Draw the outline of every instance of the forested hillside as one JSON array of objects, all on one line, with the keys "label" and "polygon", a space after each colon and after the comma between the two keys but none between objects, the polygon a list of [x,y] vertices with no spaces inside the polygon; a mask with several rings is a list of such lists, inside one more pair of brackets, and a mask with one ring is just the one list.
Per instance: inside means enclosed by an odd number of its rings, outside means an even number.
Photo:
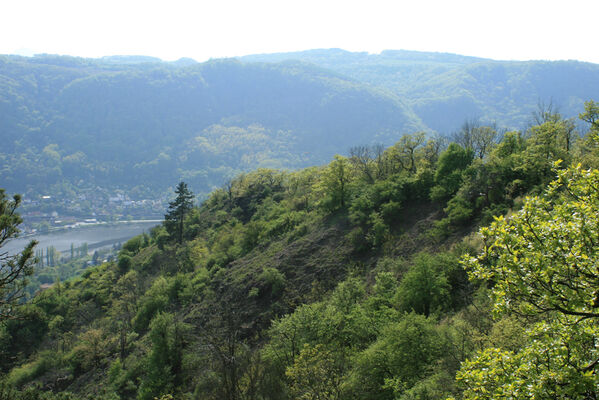
[{"label": "forested hillside", "polygon": [[157,62],[147,58],[115,57],[92,59],[51,56],[24,57],[4,56],[0,58],[0,140],[3,144],[0,154],[0,181],[10,191],[36,196],[50,194],[63,200],[86,189],[104,188],[121,189],[135,198],[155,198],[164,194],[170,185],[182,178],[189,182],[199,194],[205,194],[240,172],[259,167],[294,168],[323,162],[337,152],[357,143],[393,143],[402,132],[424,129],[424,125],[397,97],[385,94],[332,72],[309,65],[245,65],[233,60],[222,60],[199,64],[184,60],[173,63]]},{"label": "forested hillside", "polygon": [[[325,163],[336,153],[346,154],[350,147],[371,144],[393,145],[403,134],[419,131],[434,132],[448,136],[459,130],[464,121],[475,121],[500,128],[525,129],[534,122],[531,114],[541,109],[560,112],[564,118],[576,117],[585,100],[599,93],[599,66],[577,62],[504,62],[457,55],[403,51],[385,51],[378,55],[331,49],[244,57],[240,60],[214,60],[202,64],[186,58],[171,63],[144,56],[116,56],[91,59],[46,55],[32,57],[0,56],[0,180],[7,191],[25,194],[25,211],[57,212],[59,216],[88,217],[93,214],[105,220],[152,216],[164,205],[174,182],[184,179],[201,199],[238,173],[262,167],[292,169]],[[132,208],[116,210],[108,199],[119,197],[144,203]]]},{"label": "forested hillside", "polygon": [[484,123],[495,123],[509,129],[523,129],[529,125],[531,113],[537,110],[538,103],[554,105],[564,117],[575,117],[587,99],[595,97],[599,90],[599,65],[575,61],[550,62],[546,61],[500,61],[442,53],[386,50],[379,54],[353,53],[338,49],[245,56],[240,59],[252,62],[280,62],[286,60],[301,60],[335,71],[364,83],[389,90],[405,100],[428,127],[443,134],[447,134],[457,130],[464,121],[478,118]]},{"label": "forested hillside", "polygon": [[588,101],[580,116],[590,129],[589,135],[579,136],[571,121],[547,112],[538,126],[499,135],[491,126],[462,130],[452,143],[418,134],[405,135],[391,147],[355,146],[348,157],[336,156],[327,165],[294,171],[263,169],[240,175],[210,195],[199,207],[188,208],[189,191],[181,183],[163,225],[124,244],[117,260],[88,270],[81,278],[58,283],[18,309],[21,317],[0,324],[2,396],[12,399],[60,398],[119,399],[393,399],[596,398],[599,394],[596,309],[599,171],[584,169],[599,166],[599,106]]}]

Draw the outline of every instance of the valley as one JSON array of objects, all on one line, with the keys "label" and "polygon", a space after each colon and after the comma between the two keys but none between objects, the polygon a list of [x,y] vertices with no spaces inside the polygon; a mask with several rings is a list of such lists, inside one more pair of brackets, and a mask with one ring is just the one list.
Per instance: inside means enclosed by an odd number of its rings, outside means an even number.
[{"label": "valley", "polygon": [[0,398],[11,400],[200,400],[418,400],[439,399],[488,400],[499,398],[596,399],[599,380],[597,307],[599,220],[599,105],[591,99],[599,93],[599,65],[575,62],[506,62],[441,53],[394,51],[370,54],[330,49],[248,56],[197,63],[189,59],[169,63],[150,57],[0,56],[0,265]]}]

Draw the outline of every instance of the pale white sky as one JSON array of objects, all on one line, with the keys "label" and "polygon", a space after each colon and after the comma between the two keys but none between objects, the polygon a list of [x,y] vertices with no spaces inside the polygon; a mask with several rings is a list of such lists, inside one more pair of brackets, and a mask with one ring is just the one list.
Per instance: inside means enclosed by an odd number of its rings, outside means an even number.
[{"label": "pale white sky", "polygon": [[49,53],[91,57],[121,54],[149,55],[168,60],[189,57],[202,61],[212,58],[229,57],[250,54],[337,47],[352,51],[365,51],[377,53],[385,49],[400,49],[447,52],[498,59],[574,59],[599,63],[598,32],[599,0],[426,0],[364,1],[342,0],[195,0],[92,0],[0,0],[0,54],[30,53]]}]

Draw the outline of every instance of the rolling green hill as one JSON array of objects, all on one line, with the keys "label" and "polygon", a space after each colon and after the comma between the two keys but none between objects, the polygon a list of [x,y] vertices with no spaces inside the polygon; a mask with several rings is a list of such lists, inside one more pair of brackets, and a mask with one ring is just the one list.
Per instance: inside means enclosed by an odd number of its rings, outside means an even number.
[{"label": "rolling green hill", "polygon": [[345,155],[352,146],[377,143],[391,145],[404,133],[437,131],[447,136],[458,130],[465,120],[479,119],[481,123],[496,123],[498,127],[524,129],[530,125],[532,112],[538,109],[539,103],[552,104],[565,118],[575,117],[585,101],[599,94],[599,66],[575,61],[552,62],[507,62],[448,54],[407,51],[385,51],[377,55],[332,49],[290,53],[258,55],[199,63],[186,58],[171,63],[145,56],[114,56],[92,59],[44,55],[34,57],[0,56],[0,141],[0,180],[9,193],[23,192],[28,200],[38,201],[42,195],[51,195],[53,200],[24,206],[26,210],[58,211],[59,215],[98,215],[104,218],[156,215],[156,206],[134,209],[110,210],[108,199],[122,193],[132,200],[159,200],[164,207],[171,185],[184,178],[201,198],[240,172],[263,167],[292,169],[323,163],[337,153]]},{"label": "rolling green hill", "polygon": [[8,191],[40,194],[54,191],[60,193],[84,187],[112,187],[130,191],[135,187],[147,196],[163,193],[178,179],[185,178],[198,193],[206,193],[241,171],[259,167],[295,168],[325,161],[337,152],[345,152],[351,145],[376,142],[391,143],[399,137],[400,133],[424,129],[424,124],[397,98],[316,66],[295,63],[246,65],[234,60],[221,60],[200,64],[188,61],[164,63],[145,58],[114,57],[96,60],[50,56],[28,58],[5,56],[0,58],[0,118],[3,122],[0,137],[2,142],[0,179]]},{"label": "rolling green hill", "polygon": [[280,62],[286,60],[300,60],[327,68],[362,82],[391,91],[403,99],[425,123],[430,128],[444,134],[454,132],[467,119],[480,118],[483,123],[495,122],[499,125],[511,129],[522,129],[529,125],[531,113],[537,109],[539,103],[552,104],[566,117],[576,117],[585,100],[596,97],[599,92],[599,65],[574,61],[528,61],[524,62],[510,61],[501,61],[451,54],[387,50],[379,54],[353,53],[338,49],[323,49],[298,52],[246,56],[240,59],[250,62]]}]

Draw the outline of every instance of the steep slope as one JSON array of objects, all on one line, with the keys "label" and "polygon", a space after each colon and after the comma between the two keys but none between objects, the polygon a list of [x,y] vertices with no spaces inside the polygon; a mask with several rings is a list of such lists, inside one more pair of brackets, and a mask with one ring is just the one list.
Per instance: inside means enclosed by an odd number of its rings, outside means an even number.
[{"label": "steep slope", "polygon": [[[459,397],[464,388],[455,381],[456,372],[481,349],[492,346],[516,352],[524,345],[522,338],[527,321],[508,315],[493,321],[487,291],[490,282],[469,282],[459,260],[465,252],[478,252],[484,245],[475,234],[477,227],[518,208],[525,195],[541,191],[554,177],[556,159],[563,159],[561,166],[581,162],[598,166],[597,145],[584,138],[568,145],[564,139],[565,121],[555,118],[532,129],[529,139],[510,132],[478,159],[473,150],[454,143],[444,148],[439,140],[411,134],[385,150],[372,147],[350,158],[336,156],[328,165],[291,172],[262,169],[238,176],[176,222],[163,225],[124,244],[117,261],[88,269],[81,278],[54,285],[21,309],[23,318],[0,324],[0,366],[6,384],[19,390],[37,387],[75,398],[116,399],[192,398],[237,400],[243,398],[282,400],[328,394],[326,398],[392,399]],[[588,102],[587,119],[596,121],[596,104]]]}]

